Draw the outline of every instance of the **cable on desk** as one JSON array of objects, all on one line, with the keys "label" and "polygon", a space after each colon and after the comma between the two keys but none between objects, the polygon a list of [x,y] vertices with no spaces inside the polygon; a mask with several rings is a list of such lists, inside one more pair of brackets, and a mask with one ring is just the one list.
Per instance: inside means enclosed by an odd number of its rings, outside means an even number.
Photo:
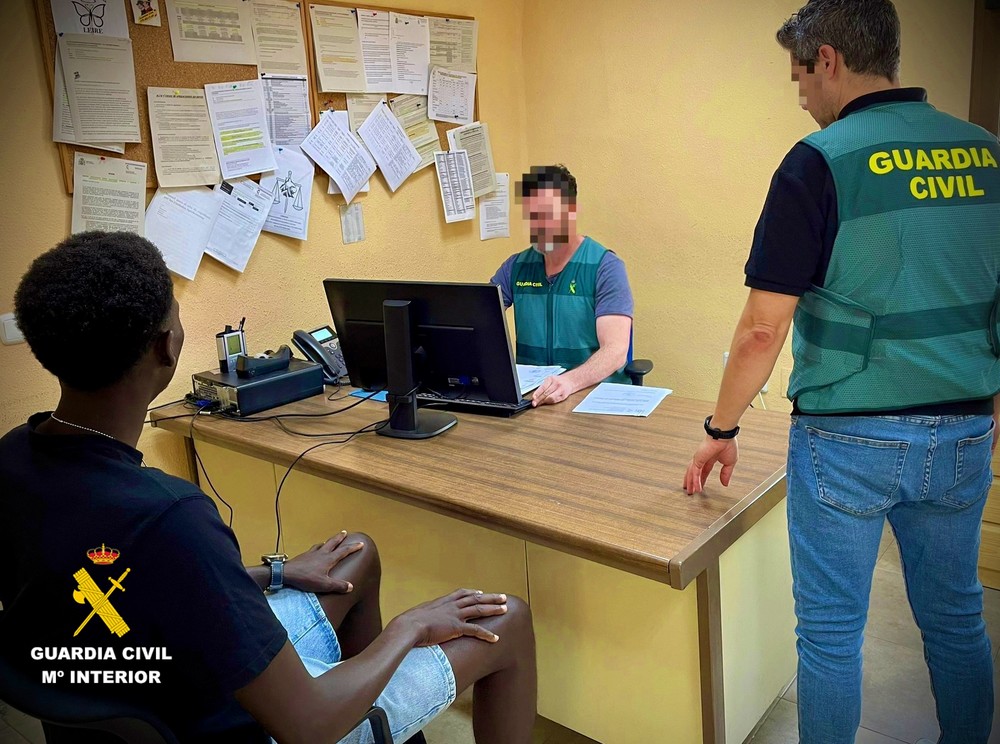
[{"label": "cable on desk", "polygon": [[224,499],[223,499],[213,484],[207,472],[207,470],[197,451],[195,443],[194,431],[195,421],[198,415],[205,413],[211,413],[204,410],[199,410],[193,414],[191,421],[189,434],[191,439],[192,451],[193,451],[197,462],[205,476],[207,482],[217,499],[227,507],[230,514],[228,522],[228,526],[232,529],[234,514],[234,508]]}]

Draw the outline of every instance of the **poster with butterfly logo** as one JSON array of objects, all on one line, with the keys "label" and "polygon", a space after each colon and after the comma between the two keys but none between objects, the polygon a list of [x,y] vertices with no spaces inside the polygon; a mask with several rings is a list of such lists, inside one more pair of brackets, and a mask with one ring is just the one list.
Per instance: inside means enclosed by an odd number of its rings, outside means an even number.
[{"label": "poster with butterfly logo", "polygon": [[129,38],[129,31],[125,0],[50,0],[56,34],[72,33],[77,34],[100,34],[112,37]]}]

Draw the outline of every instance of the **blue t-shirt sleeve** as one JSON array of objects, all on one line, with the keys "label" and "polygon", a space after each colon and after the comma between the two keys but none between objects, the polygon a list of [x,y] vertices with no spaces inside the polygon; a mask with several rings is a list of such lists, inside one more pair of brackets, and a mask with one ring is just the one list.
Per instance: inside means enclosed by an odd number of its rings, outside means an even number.
[{"label": "blue t-shirt sleeve", "polygon": [[500,287],[504,305],[505,308],[509,308],[513,303],[511,286],[513,266],[518,254],[515,254],[506,259],[491,279],[490,282]]},{"label": "blue t-shirt sleeve", "polygon": [[596,281],[595,308],[595,318],[607,315],[621,315],[633,317],[634,311],[634,302],[624,262],[614,252],[608,251],[602,259],[598,267]]}]

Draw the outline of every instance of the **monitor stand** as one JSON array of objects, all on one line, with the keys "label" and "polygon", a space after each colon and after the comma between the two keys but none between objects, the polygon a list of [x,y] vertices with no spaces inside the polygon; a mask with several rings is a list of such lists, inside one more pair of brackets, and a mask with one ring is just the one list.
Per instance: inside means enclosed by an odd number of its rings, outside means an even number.
[{"label": "monitor stand", "polygon": [[426,410],[418,410],[416,393],[419,386],[415,379],[413,368],[413,354],[410,311],[410,300],[384,300],[383,305],[383,318],[386,350],[387,390],[387,400],[390,412],[388,424],[376,430],[379,435],[405,439],[426,439],[440,434],[457,424],[456,417],[445,412]]}]

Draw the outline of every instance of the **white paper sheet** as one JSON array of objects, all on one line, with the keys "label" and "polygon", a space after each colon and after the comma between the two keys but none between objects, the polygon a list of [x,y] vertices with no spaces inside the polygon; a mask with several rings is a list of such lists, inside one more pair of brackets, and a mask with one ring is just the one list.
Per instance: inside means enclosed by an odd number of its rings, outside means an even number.
[{"label": "white paper sheet", "polygon": [[121,0],[50,0],[54,25],[56,34],[74,33],[102,35],[123,38],[129,37],[128,19]]},{"label": "white paper sheet", "polygon": [[371,153],[393,192],[412,174],[420,162],[421,158],[387,104],[383,102],[376,107],[358,130],[358,134]]},{"label": "white paper sheet", "polygon": [[260,80],[206,84],[205,91],[218,155],[223,178],[227,179],[274,170],[275,165],[266,118],[266,109]]},{"label": "white paper sheet", "polygon": [[414,147],[422,159],[415,170],[419,170],[434,163],[434,153],[441,149],[440,140],[436,126],[427,116],[427,97],[415,95],[402,95],[394,98],[389,102],[390,108],[400,123]]},{"label": "white paper sheet", "polygon": [[72,233],[93,230],[133,232],[141,236],[144,231],[145,194],[147,167],[145,163],[76,152],[74,156],[74,186],[71,229]]},{"label": "white paper sheet", "polygon": [[467,153],[463,150],[455,150],[448,152],[435,152],[435,163],[446,223],[473,220],[475,213],[475,201],[472,191],[471,173]]},{"label": "white paper sheet", "polygon": [[390,57],[393,79],[392,88],[393,92],[421,95],[426,95],[430,61],[430,42],[428,21],[426,17],[393,12],[390,12]]},{"label": "white paper sheet", "polygon": [[560,366],[544,366],[517,364],[516,369],[519,384],[520,394],[523,396],[535,389],[543,382],[545,378],[562,374],[566,369]]},{"label": "white paper sheet", "polygon": [[302,25],[301,10],[297,3],[287,0],[252,0],[252,23],[257,59],[258,73],[263,74],[308,76],[308,63]]},{"label": "white paper sheet", "polygon": [[175,61],[257,65],[257,56],[252,27],[252,4],[247,0],[165,0],[165,7]]},{"label": "white paper sheet", "polygon": [[159,249],[169,270],[192,281],[199,267],[215,222],[223,202],[223,196],[220,192],[201,186],[189,188],[158,188],[146,211],[145,220],[145,237]]},{"label": "white paper sheet", "polygon": [[277,75],[261,73],[262,90],[268,126],[272,142],[275,146],[298,147],[312,129],[312,119],[307,76]]},{"label": "white paper sheet", "polygon": [[312,162],[295,147],[279,147],[274,148],[277,168],[274,174],[268,174],[261,177],[260,186],[274,195],[268,216],[262,230],[303,240],[307,239],[313,185],[314,169]]},{"label": "white paper sheet", "polygon": [[510,215],[509,188],[509,173],[496,173],[497,188],[492,195],[480,199],[479,204],[480,234],[481,240],[510,237],[509,219]]},{"label": "white paper sheet", "polygon": [[243,272],[255,246],[273,201],[272,195],[249,179],[243,179],[231,183],[226,180],[215,188],[222,196],[222,203],[206,247],[206,253],[235,270]]},{"label": "white paper sheet", "polygon": [[449,143],[449,149],[463,149],[468,152],[473,181],[474,194],[477,198],[492,193],[496,188],[496,179],[491,145],[489,135],[488,125],[480,122],[474,122],[468,125],[449,130],[447,136]]},{"label": "white paper sheet", "polygon": [[389,12],[358,8],[357,14],[365,79],[364,91],[373,93],[380,92],[393,92],[393,79],[390,46]]},{"label": "white paper sheet", "polygon": [[461,124],[468,124],[472,122],[474,113],[475,89],[477,76],[472,73],[450,70],[434,66],[430,71],[428,101],[428,115],[431,119]]},{"label": "white paper sheet", "polygon": [[141,142],[132,47],[130,39],[98,35],[67,33],[57,37],[75,135],[83,142]]},{"label": "white paper sheet", "polygon": [[[346,131],[349,131],[349,115],[347,111],[325,110],[327,111],[321,112],[321,116],[329,116],[333,118],[336,125]],[[329,178],[328,191],[328,195],[340,195],[342,193],[333,178]],[[358,193],[369,193],[370,189],[370,178],[362,187]]]},{"label": "white paper sheet", "polygon": [[346,98],[350,131],[356,133],[361,124],[367,119],[376,106],[386,101],[386,94],[347,93]]},{"label": "white paper sheet", "polygon": [[430,30],[430,64],[450,69],[473,73],[476,72],[478,37],[478,21],[474,20],[429,17]]},{"label": "white paper sheet", "polygon": [[138,25],[161,27],[161,12],[159,6],[159,0],[128,0],[132,6],[134,22]]},{"label": "white paper sheet", "polygon": [[583,401],[574,408],[572,412],[610,415],[648,417],[662,401],[666,397],[672,393],[671,389],[605,382],[600,384],[589,393]]},{"label": "white paper sheet", "polygon": [[342,231],[342,240],[345,245],[363,241],[365,238],[365,230],[361,202],[357,202],[347,205],[342,205],[339,207]]},{"label": "white paper sheet", "polygon": [[338,125],[334,116],[322,115],[319,123],[310,133],[301,145],[301,149],[335,181],[343,194],[349,204],[376,170],[376,163],[356,135]]},{"label": "white paper sheet", "polygon": [[98,143],[88,143],[80,142],[76,136],[63,76],[61,55],[57,49],[55,56],[54,88],[53,107],[53,131],[52,138],[54,142],[78,145],[110,151],[120,154],[124,154],[124,146],[106,142]]},{"label": "white paper sheet", "polygon": [[149,87],[147,91],[149,117],[156,174],[160,186],[170,187],[213,185],[220,182],[221,174],[204,90]]},{"label": "white paper sheet", "polygon": [[321,92],[365,92],[365,79],[356,9],[309,5],[316,61]]}]

